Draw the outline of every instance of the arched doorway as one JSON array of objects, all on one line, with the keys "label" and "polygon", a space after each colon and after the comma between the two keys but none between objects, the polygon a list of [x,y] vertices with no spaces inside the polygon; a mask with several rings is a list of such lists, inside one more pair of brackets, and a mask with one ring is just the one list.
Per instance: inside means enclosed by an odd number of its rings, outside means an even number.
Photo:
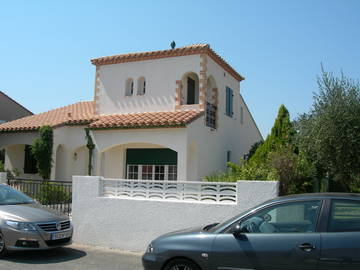
[{"label": "arched doorway", "polygon": [[101,169],[100,173],[106,177],[113,178],[139,179],[142,180],[177,180],[178,152],[160,145],[148,143],[128,143],[111,147],[101,153]]},{"label": "arched doorway", "polygon": [[56,150],[56,157],[55,174],[55,178],[56,180],[60,180],[67,181],[71,179],[65,179],[67,178],[66,173],[66,161],[65,150],[63,146],[59,144]]}]

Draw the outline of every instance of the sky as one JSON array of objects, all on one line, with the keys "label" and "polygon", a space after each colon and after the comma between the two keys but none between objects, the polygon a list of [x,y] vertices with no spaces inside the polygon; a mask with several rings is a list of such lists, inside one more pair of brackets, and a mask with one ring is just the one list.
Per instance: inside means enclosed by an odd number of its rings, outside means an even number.
[{"label": "sky", "polygon": [[288,109],[293,120],[301,113],[309,112],[313,101],[313,94],[317,92],[317,77],[321,72],[321,63],[327,71],[337,74],[341,72],[354,79],[360,79],[360,0],[261,0],[237,1],[223,0],[135,1],[112,1],[108,0],[64,1],[8,1],[0,0],[0,90],[4,92],[34,113],[38,113],[77,102],[93,99],[95,67],[90,63],[90,59],[103,56],[133,52],[169,49],[171,41],[175,40],[177,47],[200,43],[207,43],[246,79],[241,82],[240,90],[263,136],[269,134],[280,105],[284,104]]}]

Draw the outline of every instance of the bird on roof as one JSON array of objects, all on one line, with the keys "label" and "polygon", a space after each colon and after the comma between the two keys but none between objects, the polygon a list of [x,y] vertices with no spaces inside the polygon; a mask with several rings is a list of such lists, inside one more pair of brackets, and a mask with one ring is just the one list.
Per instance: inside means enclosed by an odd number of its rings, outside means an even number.
[{"label": "bird on roof", "polygon": [[171,49],[174,49],[176,45],[175,41],[172,41],[170,45],[171,45]]}]

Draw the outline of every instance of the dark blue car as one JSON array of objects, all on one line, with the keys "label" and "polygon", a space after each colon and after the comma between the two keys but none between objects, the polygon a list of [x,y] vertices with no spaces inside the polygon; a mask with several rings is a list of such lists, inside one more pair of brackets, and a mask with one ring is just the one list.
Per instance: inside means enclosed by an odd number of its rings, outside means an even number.
[{"label": "dark blue car", "polygon": [[208,225],[202,228],[197,228],[166,234],[152,241],[143,257],[143,265],[146,270],[259,270],[277,269],[326,270],[332,269],[343,270],[360,270],[360,195],[354,194],[322,193],[320,194],[305,194],[281,197],[266,202],[223,223]]}]

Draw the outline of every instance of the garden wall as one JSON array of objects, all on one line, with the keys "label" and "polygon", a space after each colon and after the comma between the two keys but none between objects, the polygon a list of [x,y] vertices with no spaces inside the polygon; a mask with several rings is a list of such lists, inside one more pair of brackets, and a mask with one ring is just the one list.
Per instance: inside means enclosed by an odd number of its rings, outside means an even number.
[{"label": "garden wall", "polygon": [[[74,242],[84,244],[136,251],[144,251],[151,240],[165,233],[190,227],[203,226],[208,224],[225,220],[241,212],[262,202],[277,196],[279,184],[275,181],[240,181],[236,183],[236,202],[209,201],[205,202],[197,201],[191,202],[180,199],[176,200],[122,197],[120,191],[114,191],[114,197],[105,197],[107,193],[104,193],[104,181],[103,177],[81,176],[73,176],[73,210],[72,215],[75,228],[74,237]],[[113,180],[121,182],[126,180]],[[118,186],[115,181],[113,186]],[[209,184],[204,182],[202,186]],[[214,183],[220,186],[222,183]]]}]

